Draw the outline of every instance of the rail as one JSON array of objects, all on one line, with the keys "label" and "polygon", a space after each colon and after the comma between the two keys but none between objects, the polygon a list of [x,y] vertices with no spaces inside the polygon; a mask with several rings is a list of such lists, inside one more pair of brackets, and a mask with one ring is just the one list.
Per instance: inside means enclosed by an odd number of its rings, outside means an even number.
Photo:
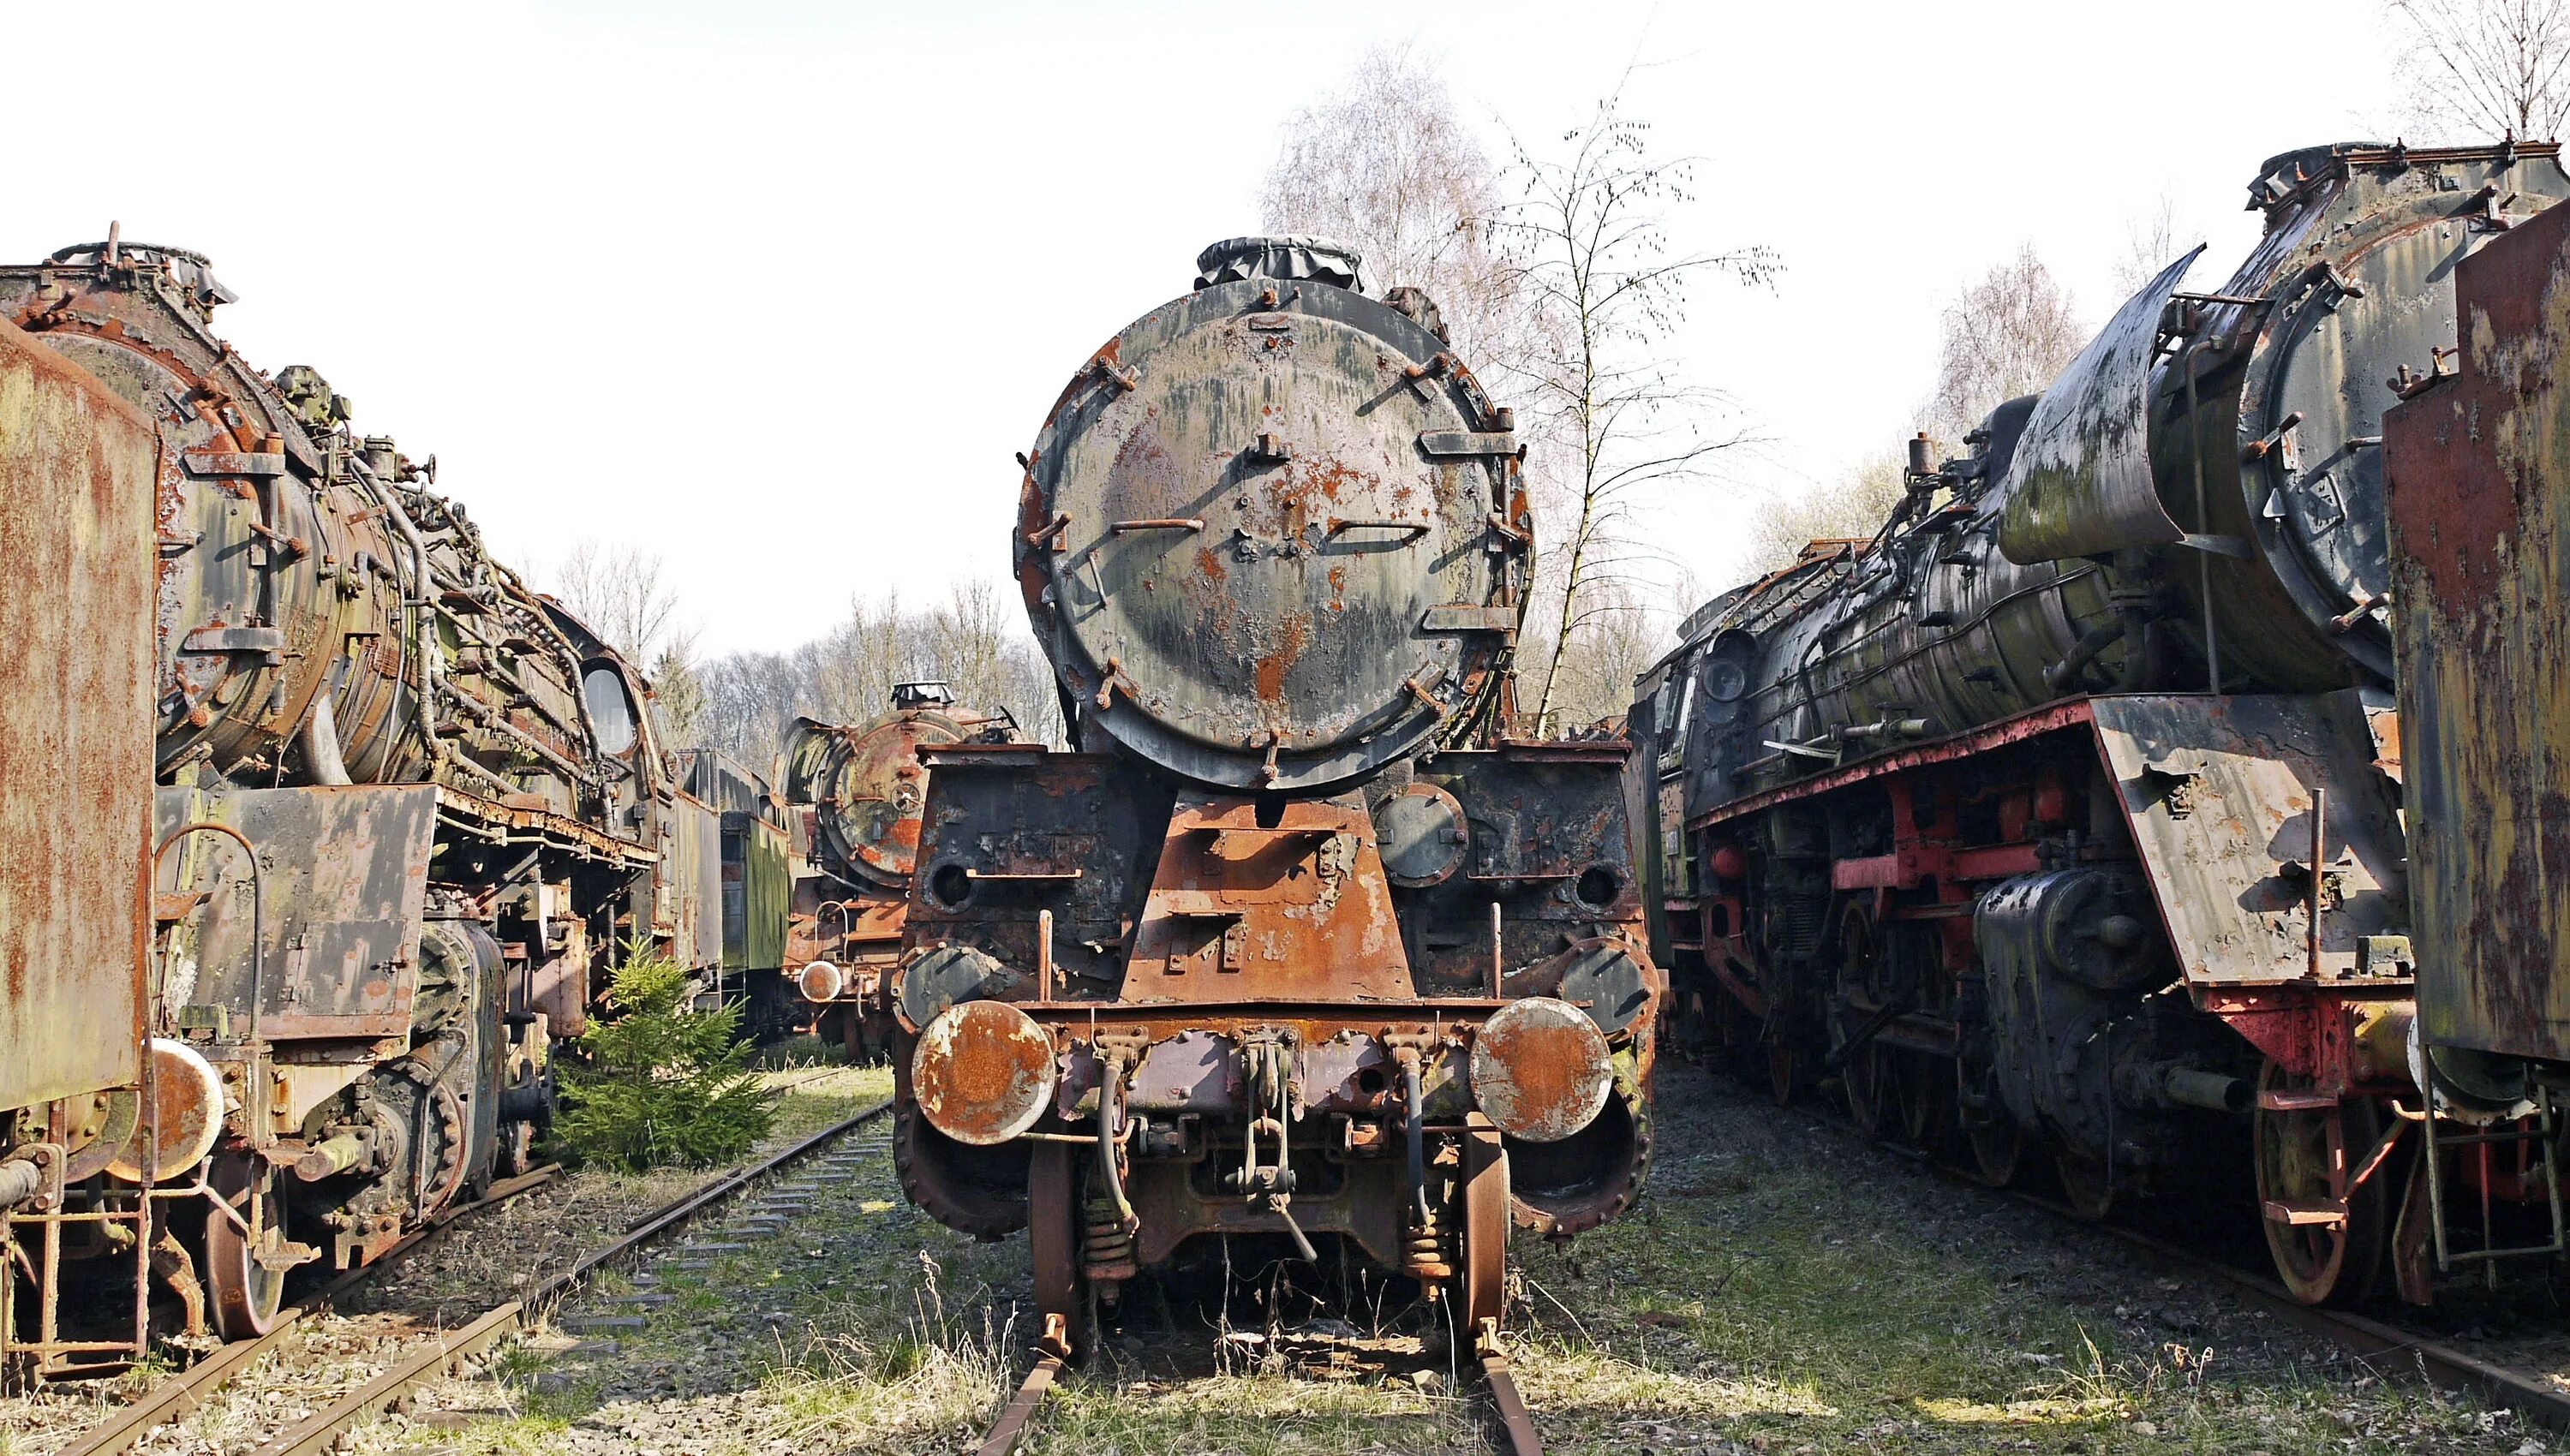
[{"label": "rail", "polygon": [[[615,1242],[586,1254],[570,1268],[399,1361],[382,1375],[256,1447],[255,1456],[317,1456],[331,1450],[350,1428],[393,1404],[416,1386],[437,1379],[503,1338],[526,1327],[532,1315],[584,1281],[600,1268],[660,1239],[754,1183],[822,1149],[892,1110],[888,1099],[821,1130],[764,1159],[684,1195],[642,1219]],[[484,1199],[442,1215],[362,1269],[350,1271],[286,1311],[264,1336],[230,1345],[161,1386],[58,1456],[113,1456],[130,1450],[152,1430],[188,1415],[263,1354],[280,1348],[303,1318],[349,1287],[383,1270],[391,1260],[457,1218],[519,1194],[554,1176],[550,1168],[494,1186]]]}]

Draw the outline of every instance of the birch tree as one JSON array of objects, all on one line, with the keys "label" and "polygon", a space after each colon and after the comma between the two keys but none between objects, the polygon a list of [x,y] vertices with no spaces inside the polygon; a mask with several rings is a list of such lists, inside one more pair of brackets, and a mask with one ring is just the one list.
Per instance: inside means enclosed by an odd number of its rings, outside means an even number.
[{"label": "birch tree", "polygon": [[1270,231],[1328,236],[1357,248],[1369,286],[1379,292],[1398,285],[1423,289],[1438,303],[1450,344],[1478,369],[1488,370],[1523,349],[1527,320],[1515,274],[1497,245],[1493,226],[1501,209],[1503,171],[1458,111],[1439,65],[1412,41],[1370,48],[1339,87],[1288,118],[1281,129],[1279,152],[1260,187],[1262,225]]},{"label": "birch tree", "polygon": [[2456,141],[2555,140],[2570,109],[2570,0],[2393,0],[2385,7],[2402,32],[2401,70],[2408,94],[2409,121],[2428,139]]},{"label": "birch tree", "polygon": [[1959,453],[1961,438],[1997,405],[2015,397],[2040,391],[2074,358],[2087,341],[2070,293],[2026,243],[2012,257],[1998,264],[1949,303],[1941,315],[1942,335],[1937,381],[1929,406],[1933,432],[1948,452]]},{"label": "birch tree", "polygon": [[1497,228],[1530,308],[1544,320],[1528,358],[1510,368],[1516,393],[1536,417],[1538,446],[1556,456],[1539,475],[1561,494],[1557,622],[1553,623],[1534,715],[1537,732],[1551,732],[1561,669],[1576,640],[1637,605],[1644,586],[1632,569],[1645,549],[1636,529],[1637,511],[1672,489],[1705,481],[1715,457],[1748,437],[1708,428],[1727,403],[1719,393],[1684,379],[1669,354],[1670,336],[1684,318],[1690,285],[1709,277],[1762,286],[1781,266],[1775,251],[1762,245],[1710,252],[1681,246],[1671,228],[1673,215],[1693,203],[1694,159],[1656,157],[1649,124],[1623,113],[1620,86],[1550,151],[1516,145],[1514,170],[1522,193],[1501,212]]}]

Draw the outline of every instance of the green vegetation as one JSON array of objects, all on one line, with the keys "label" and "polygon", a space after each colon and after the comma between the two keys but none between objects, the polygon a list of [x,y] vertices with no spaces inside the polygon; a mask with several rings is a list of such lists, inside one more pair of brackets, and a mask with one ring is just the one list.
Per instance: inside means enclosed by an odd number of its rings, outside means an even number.
[{"label": "green vegetation", "polygon": [[739,1009],[700,1012],[687,1008],[687,971],[675,961],[636,943],[613,974],[606,998],[615,1013],[596,1022],[578,1039],[579,1054],[563,1062],[566,1108],[557,1132],[573,1156],[630,1172],[667,1165],[702,1167],[738,1157],[768,1133],[774,1114],[757,1075],[746,1067],[750,1049],[735,1042]]}]

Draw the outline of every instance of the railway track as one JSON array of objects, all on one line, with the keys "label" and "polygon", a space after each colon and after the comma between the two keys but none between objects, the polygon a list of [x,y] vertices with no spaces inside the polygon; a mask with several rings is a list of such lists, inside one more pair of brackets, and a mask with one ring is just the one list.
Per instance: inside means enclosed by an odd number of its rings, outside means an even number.
[{"label": "railway track", "polygon": [[[623,1236],[465,1325],[421,1342],[372,1379],[261,1442],[254,1456],[320,1456],[358,1423],[400,1402],[418,1386],[445,1375],[530,1323],[534,1316],[604,1268],[672,1234],[700,1215],[890,1112],[889,1101],[876,1103],[751,1165],[692,1191],[634,1223]],[[401,1255],[457,1220],[531,1191],[555,1176],[550,1167],[495,1186],[482,1200],[447,1212],[370,1265],[343,1274],[285,1311],[266,1335],[232,1343],[160,1385],[58,1453],[62,1456],[114,1456],[131,1450],[147,1435],[206,1406],[227,1383],[296,1340],[307,1319],[350,1288],[385,1270]]]},{"label": "railway track", "polygon": [[[2006,1190],[2011,1200],[2120,1241],[2163,1268],[2209,1275],[2223,1282],[2253,1305],[2337,1344],[2369,1363],[2383,1359],[2411,1361],[2424,1376],[2440,1386],[2468,1392],[2556,1432],[2570,1432],[2570,1399],[2533,1374],[2483,1359],[2417,1331],[2350,1311],[2309,1305],[2297,1300],[2277,1282],[2124,1225],[2083,1220],[2066,1206],[2021,1190]],[[1932,1164],[1939,1173],[1961,1178],[1960,1172]]]},{"label": "railway track", "polygon": [[[1478,1364],[1484,1381],[1479,1395],[1486,1404],[1485,1419],[1500,1449],[1512,1456],[1541,1456],[1542,1446],[1529,1412],[1517,1390],[1510,1365],[1502,1353],[1487,1353]],[[1036,1360],[1010,1399],[1003,1406],[976,1450],[976,1456],[1010,1456],[1018,1449],[1037,1410],[1067,1367],[1060,1356],[1045,1352]]]},{"label": "railway track", "polygon": [[2280,1282],[2215,1257],[2186,1248],[2120,1222],[2085,1219],[2067,1205],[2021,1188],[1993,1189],[1967,1169],[1912,1147],[1868,1136],[1844,1119],[1808,1106],[1801,1109],[1814,1123],[1877,1152],[1913,1161],[1958,1187],[1997,1195],[2088,1233],[2112,1238],[2167,1272],[2194,1274],[2219,1281],[2250,1305],[2335,1344],[2373,1367],[2379,1362],[2404,1361],[2442,1388],[2464,1391],[2553,1431],[2570,1433],[2570,1398],[2531,1372],[2486,1360],[2422,1332],[2353,1311],[2307,1304],[2293,1297]]}]

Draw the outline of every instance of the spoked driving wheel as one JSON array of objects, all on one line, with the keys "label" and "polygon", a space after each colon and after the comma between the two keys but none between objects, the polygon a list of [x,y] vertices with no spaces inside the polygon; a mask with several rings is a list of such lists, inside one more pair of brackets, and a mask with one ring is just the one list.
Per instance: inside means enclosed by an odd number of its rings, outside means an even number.
[{"label": "spoked driving wheel", "polygon": [[1955,1081],[1945,1060],[1911,1050],[1888,1050],[1900,1115],[1900,1134],[1906,1145],[1926,1153],[1940,1154],[1947,1150],[1954,1125]]},{"label": "spoked driving wheel", "polygon": [[1886,1055],[1871,1042],[1850,1050],[1840,1068],[1842,1091],[1853,1123],[1863,1137],[1878,1139],[1900,1121],[1892,1104],[1892,1089]]},{"label": "spoked driving wheel", "polygon": [[[1837,942],[1836,980],[1838,992],[1832,1014],[1833,1059],[1837,1061],[1842,1091],[1855,1127],[1869,1139],[1880,1138],[1900,1122],[1893,1106],[1894,1074],[1888,1054],[1872,1036],[1874,1017],[1866,1010],[1882,977],[1881,949],[1871,916],[1862,904],[1850,903],[1841,913]],[[1850,1041],[1861,1032],[1868,1034],[1861,1044]]]},{"label": "spoked driving wheel", "polygon": [[1509,1222],[1509,1195],[1506,1159],[1499,1132],[1483,1113],[1469,1114],[1464,1147],[1461,1199],[1463,1256],[1457,1309],[1468,1345],[1488,1321],[1500,1320],[1504,1306],[1505,1246]]},{"label": "spoked driving wheel", "polygon": [[2256,1179],[2264,1232],[2280,1278],[2300,1302],[2358,1301],[2370,1292],[2382,1264],[2388,1225],[2385,1176],[2378,1172],[2346,1194],[2344,1206],[2339,1203],[2340,1187],[2371,1149],[2380,1132],[2379,1112],[2371,1100],[2360,1095],[2338,1100],[2318,1091],[2311,1082],[2269,1059],[2262,1068],[2254,1124]]},{"label": "spoked driving wheel", "polygon": [[1988,1049],[1976,1038],[1967,1040],[1955,1063],[1951,1103],[1956,1124],[1970,1153],[1975,1177],[1986,1186],[2005,1189],[2016,1181],[2025,1140],[2021,1127],[2005,1107]]},{"label": "spoked driving wheel", "polygon": [[209,1170],[209,1184],[232,1215],[219,1208],[207,1210],[206,1273],[218,1334],[228,1340],[256,1337],[272,1329],[281,1307],[285,1273],[291,1263],[285,1256],[284,1203],[273,1171],[259,1157],[226,1155],[215,1158]]},{"label": "spoked driving wheel", "polygon": [[1029,1180],[1029,1226],[1035,1294],[1044,1343],[1056,1353],[1074,1361],[1085,1357],[1091,1342],[1089,1299],[1079,1261],[1082,1210],[1075,1145],[1044,1141],[1036,1146],[1031,1158]]}]

